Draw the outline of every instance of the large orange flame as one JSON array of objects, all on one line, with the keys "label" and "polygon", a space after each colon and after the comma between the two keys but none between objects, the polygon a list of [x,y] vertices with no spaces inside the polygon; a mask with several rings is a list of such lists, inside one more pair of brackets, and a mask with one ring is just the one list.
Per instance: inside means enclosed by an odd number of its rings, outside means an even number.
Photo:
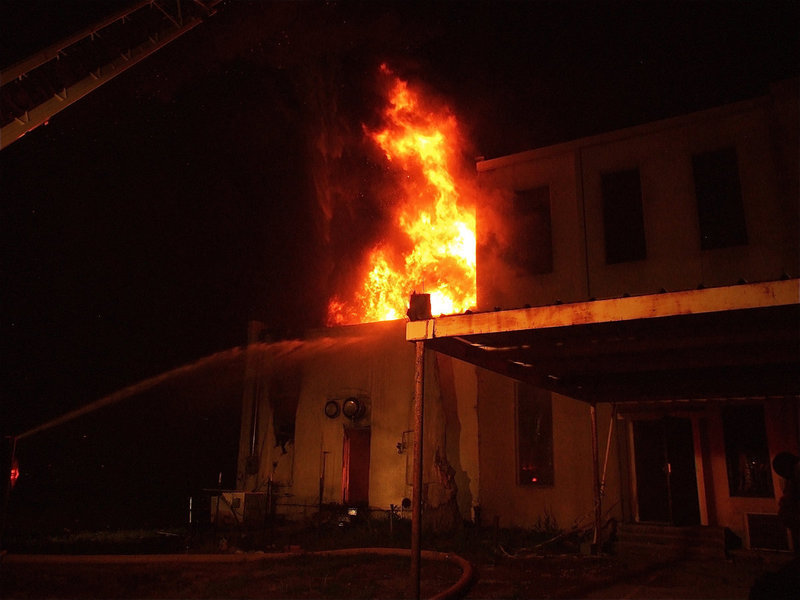
[{"label": "large orange flame", "polygon": [[402,171],[404,198],[396,210],[396,225],[405,240],[401,248],[388,242],[381,243],[370,251],[363,283],[350,302],[335,296],[329,303],[329,325],[398,319],[404,317],[411,291],[430,293],[433,315],[463,312],[476,306],[475,253],[476,249],[474,209],[466,207],[457,181],[459,132],[456,118],[446,110],[437,112],[424,109],[419,95],[384,65],[380,68],[384,75],[393,78],[387,107],[384,113],[386,125],[379,131],[366,133],[383,151],[391,166]]}]

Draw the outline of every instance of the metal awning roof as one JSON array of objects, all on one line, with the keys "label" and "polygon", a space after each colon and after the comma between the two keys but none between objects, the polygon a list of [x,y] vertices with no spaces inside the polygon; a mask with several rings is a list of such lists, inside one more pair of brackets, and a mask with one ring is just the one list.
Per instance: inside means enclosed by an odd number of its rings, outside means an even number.
[{"label": "metal awning roof", "polygon": [[800,395],[800,279],[785,280],[511,310],[448,316],[407,323],[406,340],[424,341],[426,347],[523,382],[531,383],[571,397],[591,402],[794,395]]}]

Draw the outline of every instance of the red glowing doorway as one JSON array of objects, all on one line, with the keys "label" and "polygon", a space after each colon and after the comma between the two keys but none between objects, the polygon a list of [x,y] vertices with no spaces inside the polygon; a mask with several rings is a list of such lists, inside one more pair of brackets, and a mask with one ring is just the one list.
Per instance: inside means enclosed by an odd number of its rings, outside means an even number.
[{"label": "red glowing doorway", "polygon": [[357,504],[368,505],[369,499],[369,484],[370,446],[371,432],[370,428],[349,428],[344,430],[343,453],[343,471],[342,476],[343,496],[343,502],[347,504]]}]

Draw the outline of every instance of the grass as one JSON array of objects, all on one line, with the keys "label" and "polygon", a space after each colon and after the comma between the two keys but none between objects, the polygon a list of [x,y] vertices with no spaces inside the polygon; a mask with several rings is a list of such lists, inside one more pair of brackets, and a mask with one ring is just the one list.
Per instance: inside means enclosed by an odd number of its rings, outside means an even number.
[{"label": "grass", "polygon": [[185,552],[187,547],[188,531],[181,528],[170,528],[166,529],[144,529],[65,532],[57,533],[11,532],[4,540],[5,549],[13,553],[56,554],[147,554]]},{"label": "grass", "polygon": [[[26,531],[9,531],[4,540],[5,549],[15,553],[106,554],[205,553],[243,551],[283,552],[288,551],[313,551],[349,548],[382,547],[411,548],[411,529],[409,520],[396,518],[390,522],[382,513],[375,517],[361,517],[348,521],[326,517],[297,522],[277,519],[260,527],[216,527],[210,523],[185,527],[45,533]],[[543,527],[529,530],[521,529],[477,528],[467,522],[457,531],[439,535],[423,531],[422,549],[444,552],[453,552],[469,558],[485,561],[496,555],[534,547],[553,537],[556,532]],[[579,540],[564,538],[555,546],[545,546],[540,553],[577,552]]]}]

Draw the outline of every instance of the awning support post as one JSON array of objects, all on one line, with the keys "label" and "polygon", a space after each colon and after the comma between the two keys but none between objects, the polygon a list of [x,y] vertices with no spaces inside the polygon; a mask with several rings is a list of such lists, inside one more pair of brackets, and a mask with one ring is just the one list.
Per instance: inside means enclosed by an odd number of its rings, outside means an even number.
[{"label": "awning support post", "polygon": [[594,554],[599,553],[598,543],[599,545],[602,515],[602,504],[600,483],[599,464],[598,431],[596,402],[591,402],[590,407],[592,442],[593,493],[594,495],[594,521],[592,551]]},{"label": "awning support post", "polygon": [[415,360],[414,416],[413,471],[411,542],[411,567],[410,576],[413,593],[412,597],[419,600],[420,596],[420,588],[421,566],[420,562],[421,552],[421,528],[422,494],[423,429],[424,399],[424,362],[425,346],[423,341],[416,341],[415,346],[416,353]]}]

